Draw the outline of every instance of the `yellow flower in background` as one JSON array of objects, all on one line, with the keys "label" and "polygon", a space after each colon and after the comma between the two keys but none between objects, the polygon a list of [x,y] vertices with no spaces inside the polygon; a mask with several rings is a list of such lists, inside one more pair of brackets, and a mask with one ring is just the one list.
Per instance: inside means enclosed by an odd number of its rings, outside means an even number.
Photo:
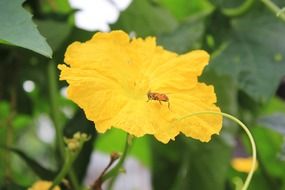
[{"label": "yellow flower in background", "polygon": [[[233,168],[237,171],[247,173],[249,173],[251,169],[253,162],[253,158],[251,157],[237,157],[233,159],[232,158],[231,164]],[[258,166],[256,165],[255,171],[256,170]]]},{"label": "yellow flower in background", "polygon": [[128,35],[122,31],[114,31],[109,33],[97,33],[88,41],[84,43],[76,42],[72,43],[68,48],[65,54],[65,61],[66,65],[62,64],[57,67],[61,70],[60,80],[66,80],[69,84],[67,92],[67,96],[82,108],[85,112],[87,118],[95,122],[97,130],[102,133],[113,127],[121,129],[135,136],[139,137],[148,134],[154,135],[161,142],[166,143],[171,139],[173,139],[181,132],[187,136],[206,142],[209,141],[213,134],[218,134],[222,125],[222,116],[216,115],[197,115],[180,121],[179,118],[192,113],[202,111],[221,111],[216,105],[216,97],[213,86],[209,86],[203,83],[198,83],[198,78],[209,61],[209,56],[207,52],[200,50],[192,51],[188,53],[181,55],[168,51],[157,45],[154,37],[130,39]]},{"label": "yellow flower in background", "polygon": [[[37,181],[27,190],[50,190],[48,189],[52,186],[52,182],[48,181],[44,181],[40,180],[38,181]],[[61,187],[57,186],[52,189],[54,190],[60,190],[60,188]]]}]

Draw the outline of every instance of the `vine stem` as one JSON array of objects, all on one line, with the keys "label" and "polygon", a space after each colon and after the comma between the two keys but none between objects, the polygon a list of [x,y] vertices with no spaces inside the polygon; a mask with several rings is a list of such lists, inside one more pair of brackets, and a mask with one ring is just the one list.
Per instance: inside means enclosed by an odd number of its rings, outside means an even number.
[{"label": "vine stem", "polygon": [[103,182],[107,180],[108,179],[113,176],[116,177],[118,174],[124,162],[129,151],[129,149],[132,143],[133,137],[131,135],[127,134],[124,150],[122,155],[119,161],[115,167],[105,174],[102,178],[102,180]]},{"label": "vine stem", "polygon": [[285,21],[285,19],[284,8],[280,9],[275,3],[270,0],[261,0],[269,9],[275,13],[277,17],[278,17],[284,21]]},{"label": "vine stem", "polygon": [[247,128],[245,124],[243,124],[240,120],[233,116],[229,114],[221,112],[209,111],[205,111],[201,112],[196,112],[185,116],[177,120],[182,120],[192,116],[200,115],[205,114],[212,114],[221,115],[235,122],[240,125],[240,127],[244,130],[247,135],[249,139],[251,144],[253,161],[252,164],[250,171],[241,190],[247,190],[252,178],[254,172],[256,167],[256,147],[254,139],[248,128]]},{"label": "vine stem", "polygon": [[[56,139],[57,147],[59,148],[60,156],[61,160],[64,161],[65,159],[65,149],[62,129],[60,121],[60,112],[58,108],[59,103],[58,98],[58,88],[57,83],[58,77],[57,79],[56,69],[55,65],[53,61],[48,62],[48,69],[49,91],[50,100],[51,112],[51,117],[53,121],[56,133]],[[76,189],[80,189],[79,184],[77,179],[73,171],[74,170],[70,170],[69,175],[70,175],[70,179],[75,188]]]},{"label": "vine stem", "polygon": [[54,62],[50,61],[48,67],[48,72],[49,88],[50,104],[51,108],[51,112],[50,112],[54,125],[56,132],[56,138],[57,146],[59,149],[61,159],[64,160],[65,156],[64,143],[63,139],[63,135],[60,122],[60,112],[58,108],[59,103],[58,102],[57,84],[57,80]]},{"label": "vine stem", "polygon": [[[74,161],[75,160],[77,156],[80,151],[80,150],[76,152],[73,152],[67,148],[65,150],[65,154],[66,158],[64,159],[66,159],[62,168],[60,172],[55,179],[54,178],[53,185],[48,189],[51,190],[62,181],[62,180],[70,170]],[[76,189],[78,189],[77,187]]]},{"label": "vine stem", "polygon": [[255,0],[245,0],[239,7],[235,8],[226,8],[222,9],[222,12],[226,15],[231,17],[240,16],[247,12],[251,7],[253,4]]}]

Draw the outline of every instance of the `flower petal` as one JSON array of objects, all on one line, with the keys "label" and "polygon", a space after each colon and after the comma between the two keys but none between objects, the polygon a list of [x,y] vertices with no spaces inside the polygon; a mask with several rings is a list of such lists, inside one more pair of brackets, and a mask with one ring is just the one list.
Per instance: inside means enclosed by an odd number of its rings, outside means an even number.
[{"label": "flower petal", "polygon": [[159,134],[166,133],[167,140],[160,140],[163,141],[169,141],[172,136],[176,136],[179,132],[179,129],[167,130],[171,127],[169,122],[173,119],[169,113],[167,113],[166,109],[162,109],[160,105],[154,104],[149,103],[145,101],[139,101],[131,100],[121,109],[119,113],[110,120],[100,121],[96,123],[97,129],[99,132],[103,132],[111,126],[122,129],[129,133],[138,137],[142,136],[146,134]]},{"label": "flower petal", "polygon": [[195,86],[198,81],[198,77],[202,72],[203,68],[208,64],[209,59],[209,55],[204,51],[200,50],[196,50],[186,54],[178,56],[168,61],[161,65],[157,66],[157,69],[152,73],[154,80],[152,80],[151,88],[156,90],[161,91],[166,93],[168,88],[182,89],[186,89]]},{"label": "flower petal", "polygon": [[[172,107],[171,107],[174,113],[177,114],[178,122],[176,122],[180,129],[186,136],[194,138],[204,142],[208,142],[213,134],[218,134],[221,128],[222,124],[222,116],[220,115],[204,113],[205,114],[199,114],[195,115],[195,113],[211,111],[220,112],[220,110],[214,103],[216,102],[216,98],[213,87],[200,83],[198,83],[195,88],[183,93],[179,93],[170,95],[170,99]],[[193,116],[189,116],[192,114],[194,114]],[[183,118],[185,119],[178,119]]]}]

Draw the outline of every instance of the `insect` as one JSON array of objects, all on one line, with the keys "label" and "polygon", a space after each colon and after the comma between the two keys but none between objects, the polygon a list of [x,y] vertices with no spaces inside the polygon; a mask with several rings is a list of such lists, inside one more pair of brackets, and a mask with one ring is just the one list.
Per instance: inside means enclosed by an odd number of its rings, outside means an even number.
[{"label": "insect", "polygon": [[160,105],[162,101],[165,102],[169,103],[168,104],[168,108],[170,108],[170,104],[168,96],[164,94],[160,93],[159,93],[148,91],[147,96],[148,98],[147,102],[149,102],[151,100],[155,100],[159,101]]}]

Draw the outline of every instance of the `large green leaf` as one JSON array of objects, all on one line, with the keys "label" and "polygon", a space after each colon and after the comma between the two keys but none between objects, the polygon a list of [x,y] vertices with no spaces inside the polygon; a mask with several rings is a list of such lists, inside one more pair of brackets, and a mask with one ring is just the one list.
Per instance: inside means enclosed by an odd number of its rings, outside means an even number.
[{"label": "large green leaf", "polygon": [[212,7],[208,0],[190,0],[192,1],[186,0],[175,0],[177,1],[169,0],[157,0],[157,2],[168,9],[176,18],[180,19],[184,19],[184,18],[194,14],[200,12],[208,11],[213,9],[213,5]]},{"label": "large green leaf", "polygon": [[285,114],[283,113],[278,113],[268,116],[264,116],[259,119],[259,123],[264,126],[266,127],[274,130],[285,136]]},{"label": "large green leaf", "polygon": [[[255,140],[257,148],[258,161],[258,165],[257,177],[256,173],[250,189],[282,189],[281,184],[282,182],[284,187],[285,174],[284,170],[285,166],[284,161],[284,150],[282,150],[282,143],[284,147],[284,133],[284,123],[282,127],[282,122],[284,122],[285,103],[281,100],[275,97],[269,100],[269,102],[267,105],[262,107],[262,112],[259,114],[261,115],[257,121],[259,125],[250,129]],[[259,188],[258,184],[264,184],[265,188]]]},{"label": "large green leaf", "polygon": [[159,44],[166,48],[166,49],[174,51],[178,53],[184,53],[189,50],[192,49],[198,48],[200,46],[199,41],[201,41],[202,36],[204,33],[204,23],[202,19],[190,19],[182,23],[173,31],[168,33],[164,33],[158,36],[158,44]]},{"label": "large green leaf", "polygon": [[269,11],[260,6],[257,11],[255,10],[243,17],[232,20],[231,24],[232,28],[231,39],[225,43],[215,56],[211,65],[219,74],[224,74],[229,76],[238,83],[239,88],[242,90],[257,102],[267,102],[271,96],[274,95],[282,76],[284,75],[285,69],[285,60],[282,55],[285,55],[285,40],[284,36],[285,30],[285,24],[277,19]]},{"label": "large green leaf", "polygon": [[[183,189],[203,190],[224,189],[227,176],[227,171],[229,166],[231,155],[231,148],[227,145],[225,143],[221,138],[214,138],[208,143],[203,143],[196,141],[192,140],[188,142],[189,147],[188,147],[190,162],[188,170],[189,170],[187,181],[185,180],[182,185],[190,188],[185,188]],[[176,190],[181,189],[180,187]]]},{"label": "large green leaf", "polygon": [[216,95],[217,97],[217,104],[221,109],[224,112],[233,114],[237,114],[238,106],[236,101],[237,99],[237,84],[233,81],[231,77],[227,76],[221,76],[219,75],[214,71],[206,67],[205,71],[201,77],[200,76],[200,81],[201,81],[214,86]]},{"label": "large green leaf", "polygon": [[27,190],[27,187],[24,187],[17,184],[12,181],[5,181],[3,185],[1,182],[0,187],[0,189],[3,190]]},{"label": "large green leaf", "polygon": [[56,51],[62,44],[66,39],[71,31],[72,28],[71,27],[67,22],[62,22],[49,19],[51,20],[37,20],[36,22],[41,33],[46,37],[48,42],[54,51]]},{"label": "large green leaf", "polygon": [[177,24],[176,20],[174,19],[168,11],[156,5],[152,4],[148,1],[144,0],[133,0],[132,4],[125,11],[121,13],[119,20],[112,27],[112,29],[122,29],[128,32],[135,32],[139,36],[144,36],[158,34],[165,32],[169,32],[176,28]]},{"label": "large green leaf", "polygon": [[183,140],[179,137],[174,142],[164,145],[154,142],[153,147],[153,177],[154,189],[177,190],[184,190],[189,189],[198,190],[203,190],[224,189],[225,183],[227,176],[227,170],[229,166],[230,156],[230,147],[225,144],[221,138],[214,138],[208,143],[202,143],[198,141],[183,137]]},{"label": "large green leaf", "polygon": [[[171,189],[171,188],[175,182],[181,163],[182,159],[187,159],[187,157],[185,156],[187,152],[185,143],[183,143],[182,139],[178,137],[175,141],[172,141],[167,144],[163,144],[159,142],[155,139],[152,140],[152,160],[153,158],[152,164],[153,162],[152,169],[152,178],[154,190],[158,190],[162,189],[167,190]],[[185,155],[184,153],[185,150]]]},{"label": "large green leaf", "polygon": [[281,158],[280,152],[282,147],[283,137],[279,134],[272,130],[261,127],[257,127],[252,130],[252,132],[256,142],[258,158],[259,160],[260,170],[267,176],[265,176],[269,181],[269,182],[274,184],[278,184],[278,180],[277,179],[281,180],[282,179],[284,184],[285,169],[285,165],[284,162]]},{"label": "large green leaf", "polygon": [[32,15],[30,14],[21,6],[24,0],[1,0],[0,3],[0,40],[10,44],[28,49],[43,55],[47,57],[52,57],[52,50],[44,38],[39,32],[34,24],[31,19]]}]

